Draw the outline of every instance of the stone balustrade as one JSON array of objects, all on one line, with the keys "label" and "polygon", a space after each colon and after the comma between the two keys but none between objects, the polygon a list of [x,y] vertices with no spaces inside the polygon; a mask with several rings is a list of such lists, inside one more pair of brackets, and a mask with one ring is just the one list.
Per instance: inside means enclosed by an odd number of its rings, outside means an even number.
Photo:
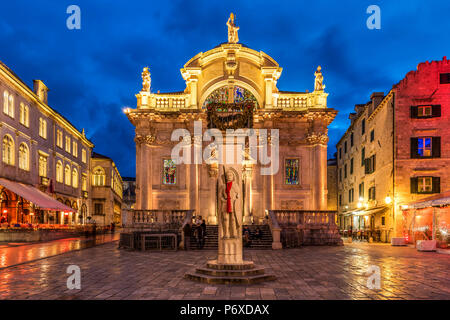
[{"label": "stone balustrade", "polygon": [[300,232],[303,243],[312,244],[340,244],[341,241],[337,231],[335,220],[336,211],[304,210],[269,210],[268,213],[270,219],[269,220],[273,237],[273,248],[281,248],[281,239],[280,235],[283,231],[296,232]]}]

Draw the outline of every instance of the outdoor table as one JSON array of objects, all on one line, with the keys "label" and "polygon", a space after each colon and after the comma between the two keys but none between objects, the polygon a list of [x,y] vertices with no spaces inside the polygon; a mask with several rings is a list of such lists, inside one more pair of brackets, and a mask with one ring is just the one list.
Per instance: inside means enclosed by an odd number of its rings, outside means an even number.
[{"label": "outdoor table", "polygon": [[146,238],[156,238],[158,239],[157,242],[159,245],[159,250],[162,251],[162,238],[165,237],[172,238],[174,241],[174,250],[177,251],[177,235],[172,233],[167,233],[163,234],[145,234],[141,235],[141,250],[144,251],[145,251],[145,242]]}]

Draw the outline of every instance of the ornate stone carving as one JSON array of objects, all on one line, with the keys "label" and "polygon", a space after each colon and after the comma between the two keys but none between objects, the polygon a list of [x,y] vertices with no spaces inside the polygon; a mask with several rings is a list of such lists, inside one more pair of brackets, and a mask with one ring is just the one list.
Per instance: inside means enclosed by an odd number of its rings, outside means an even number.
[{"label": "ornate stone carving", "polygon": [[281,210],[302,210],[303,208],[303,201],[297,200],[281,200]]},{"label": "ornate stone carving", "polygon": [[318,144],[326,145],[329,139],[327,133],[317,132],[310,132],[306,137],[306,142],[313,145]]},{"label": "ornate stone carving", "polygon": [[154,144],[156,139],[155,135],[151,134],[144,135],[136,134],[135,138],[134,140],[137,145],[144,144],[150,145]]},{"label": "ornate stone carving", "polygon": [[233,13],[231,13],[229,18],[226,24],[227,24],[228,28],[228,42],[231,43],[238,43],[239,39],[238,37],[238,33],[239,27],[236,26],[234,22],[234,20],[235,18]]}]

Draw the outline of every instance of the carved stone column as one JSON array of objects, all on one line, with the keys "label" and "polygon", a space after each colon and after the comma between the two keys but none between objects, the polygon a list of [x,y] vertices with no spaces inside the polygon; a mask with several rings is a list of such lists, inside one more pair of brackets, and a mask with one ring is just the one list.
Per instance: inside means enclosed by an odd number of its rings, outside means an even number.
[{"label": "carved stone column", "polygon": [[313,168],[313,178],[314,176],[313,191],[314,197],[313,201],[315,210],[327,210],[327,157],[326,159],[328,137],[326,132],[316,132],[312,131],[307,135],[306,140],[312,147],[312,157],[314,165]]},{"label": "carved stone column", "polygon": [[244,204],[244,216],[243,221],[244,225],[247,225],[252,223],[251,210],[251,202],[252,178],[253,169],[251,164],[244,164],[243,171],[243,178],[245,191]]},{"label": "carved stone column", "polygon": [[147,210],[152,208],[152,154],[150,145],[155,142],[155,136],[151,134],[147,134],[145,135],[137,133],[135,137],[136,149],[137,154],[136,157],[136,166],[137,184],[139,189],[136,195],[136,201],[137,209]]},{"label": "carved stone column", "polygon": [[208,206],[209,214],[207,220],[208,224],[213,225],[217,225],[218,223],[216,205],[216,193],[218,173],[218,163],[216,162],[208,165],[208,172],[209,180],[208,178],[209,186],[209,191]]}]

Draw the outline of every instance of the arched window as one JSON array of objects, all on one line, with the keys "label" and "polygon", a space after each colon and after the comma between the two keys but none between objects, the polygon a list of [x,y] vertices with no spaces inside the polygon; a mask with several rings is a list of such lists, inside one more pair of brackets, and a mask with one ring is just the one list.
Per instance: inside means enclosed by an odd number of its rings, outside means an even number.
[{"label": "arched window", "polygon": [[20,169],[28,171],[29,169],[29,151],[28,147],[25,143],[21,143],[19,147],[19,167]]},{"label": "arched window", "polygon": [[9,165],[14,165],[14,141],[10,135],[5,135],[3,139],[3,150],[2,148],[3,154],[3,162]]},{"label": "arched window", "polygon": [[60,183],[63,183],[63,166],[61,161],[59,159],[56,164],[56,181]]},{"label": "arched window", "polygon": [[100,167],[98,167],[94,169],[93,181],[93,185],[96,186],[104,186],[106,178],[104,169]]},{"label": "arched window", "polygon": [[78,172],[76,168],[74,168],[72,172],[72,185],[74,188],[78,188]]},{"label": "arched window", "polygon": [[71,166],[67,165],[65,167],[65,184],[70,186],[71,185],[70,180],[71,180],[71,176],[70,176],[71,174],[70,167]]}]

